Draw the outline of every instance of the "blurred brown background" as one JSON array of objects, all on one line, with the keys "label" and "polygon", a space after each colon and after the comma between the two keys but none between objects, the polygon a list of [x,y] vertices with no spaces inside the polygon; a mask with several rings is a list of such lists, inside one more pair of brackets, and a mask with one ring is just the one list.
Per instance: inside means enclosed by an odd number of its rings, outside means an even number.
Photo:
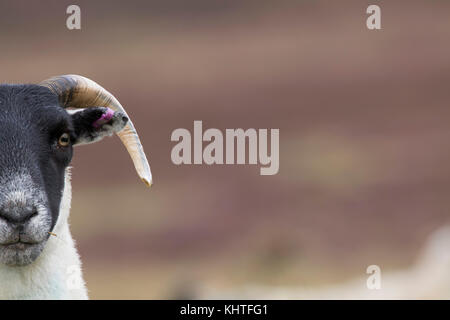
[{"label": "blurred brown background", "polygon": [[[358,276],[364,276],[367,265],[376,264],[388,271],[409,266],[430,233],[448,222],[450,198],[450,151],[448,147],[450,106],[450,1],[256,1],[178,0],[174,1],[1,1],[0,6],[0,81],[10,83],[35,83],[54,75],[73,73],[87,76],[111,91],[124,104],[138,129],[152,167],[155,185],[149,190],[139,181],[129,158],[117,137],[77,149],[73,163],[72,230],[81,254],[91,298],[181,298],[204,286],[223,289],[255,284],[270,286],[312,286],[335,283]],[[259,176],[259,166],[174,166],[170,160],[172,130],[180,128],[192,129],[194,120],[203,120],[203,128],[280,128],[280,172],[274,176]],[[369,31],[366,27],[366,7],[376,3],[382,8],[382,31]],[[70,32],[66,27],[66,7],[72,3],[81,6],[82,30]]]}]

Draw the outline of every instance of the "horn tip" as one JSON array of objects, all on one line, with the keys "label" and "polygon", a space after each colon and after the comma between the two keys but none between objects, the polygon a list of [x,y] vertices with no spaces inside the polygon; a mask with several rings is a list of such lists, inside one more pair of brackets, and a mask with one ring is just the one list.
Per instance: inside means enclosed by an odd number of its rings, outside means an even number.
[{"label": "horn tip", "polygon": [[141,178],[142,182],[143,181],[146,186],[150,188],[153,184],[152,180],[149,180],[145,178]]}]

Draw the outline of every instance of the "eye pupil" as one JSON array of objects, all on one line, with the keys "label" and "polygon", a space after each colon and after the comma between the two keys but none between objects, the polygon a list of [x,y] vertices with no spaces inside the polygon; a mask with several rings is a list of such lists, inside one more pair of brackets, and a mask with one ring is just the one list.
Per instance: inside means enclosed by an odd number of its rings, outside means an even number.
[{"label": "eye pupil", "polygon": [[69,145],[70,141],[70,137],[69,134],[65,133],[61,135],[58,141],[58,143],[59,145],[64,147]]}]

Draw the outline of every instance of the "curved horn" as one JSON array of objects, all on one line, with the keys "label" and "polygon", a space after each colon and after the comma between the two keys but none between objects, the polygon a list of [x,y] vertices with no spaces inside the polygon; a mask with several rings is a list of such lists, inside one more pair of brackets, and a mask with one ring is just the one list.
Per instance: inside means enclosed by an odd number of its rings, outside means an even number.
[{"label": "curved horn", "polygon": [[132,159],[138,175],[147,186],[151,186],[152,182],[152,177],[150,168],[138,135],[130,118],[119,102],[112,94],[90,79],[77,75],[64,75],[51,78],[40,83],[41,86],[45,86],[58,95],[61,105],[65,108],[77,108],[102,107],[108,107],[115,111],[119,111],[125,114],[129,120],[124,129],[117,133],[122,142],[125,146]]}]

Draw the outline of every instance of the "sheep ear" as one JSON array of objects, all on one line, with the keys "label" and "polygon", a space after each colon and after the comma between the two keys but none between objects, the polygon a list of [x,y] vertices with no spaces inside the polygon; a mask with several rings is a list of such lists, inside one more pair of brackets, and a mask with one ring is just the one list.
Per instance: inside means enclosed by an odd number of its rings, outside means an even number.
[{"label": "sheep ear", "polygon": [[115,111],[109,108],[103,107],[94,107],[92,108],[77,110],[67,110],[71,115],[76,138],[73,142],[74,145],[79,145],[93,143],[99,141],[105,136],[109,136],[122,130],[128,122],[128,119],[124,113]]}]

